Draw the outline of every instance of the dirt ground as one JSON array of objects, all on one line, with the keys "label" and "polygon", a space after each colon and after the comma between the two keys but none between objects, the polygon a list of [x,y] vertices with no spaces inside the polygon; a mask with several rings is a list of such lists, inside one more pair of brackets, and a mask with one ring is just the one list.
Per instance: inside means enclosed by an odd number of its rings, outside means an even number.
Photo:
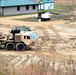
[{"label": "dirt ground", "polygon": [[[31,51],[34,53],[36,53],[32,51],[44,51],[46,52],[47,50],[48,53],[41,53],[45,55],[50,55],[51,53],[49,54],[48,50],[49,51],[51,51],[49,52],[53,51],[64,54],[66,54],[65,50],[66,51],[72,51],[72,49],[74,49],[75,52],[76,48],[76,35],[75,33],[76,31],[76,27],[75,29],[76,25],[75,25],[76,23],[75,22],[71,23],[69,22],[71,21],[62,20],[56,21],[38,22],[30,22],[14,20],[15,19],[25,18],[30,17],[35,17],[35,14],[31,15],[23,15],[19,16],[5,17],[0,18],[0,31],[7,33],[9,29],[10,30],[12,27],[17,26],[21,26],[19,25],[23,26],[22,25],[28,26],[33,30],[37,32],[38,36],[38,38],[35,44],[34,45],[33,47],[32,45],[32,49],[35,49]],[[70,45],[67,45],[68,44],[73,44],[74,41],[75,45],[74,43],[75,47],[75,48],[70,48]],[[1,51],[0,53],[2,53],[2,49]],[[72,43],[69,42],[73,41],[72,42]],[[66,46],[67,46],[69,47],[67,48]],[[29,51],[28,51],[28,52],[32,53]],[[3,52],[4,54],[4,49]],[[72,25],[73,23],[73,27]],[[66,42],[66,44],[64,43]]]},{"label": "dirt ground", "polygon": [[[0,55],[10,56],[10,55],[14,56],[14,59],[10,60],[10,62],[15,63],[13,62],[19,60],[19,62],[14,65],[20,65],[25,59],[26,61],[26,55],[30,55],[28,56],[31,57],[33,56],[31,55],[39,57],[34,59],[38,59],[36,61],[40,58],[47,59],[45,60],[49,59],[49,56],[52,60],[52,58],[55,59],[59,60],[61,59],[66,60],[70,59],[70,55],[75,61],[76,57],[76,22],[72,22],[65,20],[52,21],[40,22],[33,22],[19,21],[14,19],[17,19],[30,17],[34,17],[36,15],[32,14],[34,15],[23,15],[19,16],[5,17],[1,17],[0,20],[0,32],[8,33],[6,32],[9,31],[12,27],[17,26],[29,26],[32,30],[36,31],[38,36],[37,35],[37,39],[36,41],[31,47],[32,49],[31,50],[19,52],[20,51],[8,51],[4,49],[0,49]],[[21,57],[20,60],[16,57],[19,56],[17,57]]]}]

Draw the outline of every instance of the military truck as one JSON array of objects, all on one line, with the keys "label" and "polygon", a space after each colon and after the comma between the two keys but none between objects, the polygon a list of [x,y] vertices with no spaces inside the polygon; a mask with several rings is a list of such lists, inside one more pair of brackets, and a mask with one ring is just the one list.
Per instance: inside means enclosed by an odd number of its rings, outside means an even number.
[{"label": "military truck", "polygon": [[37,34],[35,33],[37,32],[27,30],[26,33],[23,29],[23,31],[19,30],[21,29],[15,28],[11,30],[9,34],[6,35],[0,34],[0,47],[3,47],[7,49],[8,50],[17,50],[22,51],[29,48],[30,45],[35,42]]}]

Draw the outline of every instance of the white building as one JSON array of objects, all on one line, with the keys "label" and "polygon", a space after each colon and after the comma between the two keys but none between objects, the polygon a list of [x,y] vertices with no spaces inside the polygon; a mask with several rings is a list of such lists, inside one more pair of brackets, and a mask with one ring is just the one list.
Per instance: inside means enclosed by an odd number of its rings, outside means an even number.
[{"label": "white building", "polygon": [[39,10],[49,10],[54,9],[54,0],[40,0],[39,4],[40,3],[39,7]]}]

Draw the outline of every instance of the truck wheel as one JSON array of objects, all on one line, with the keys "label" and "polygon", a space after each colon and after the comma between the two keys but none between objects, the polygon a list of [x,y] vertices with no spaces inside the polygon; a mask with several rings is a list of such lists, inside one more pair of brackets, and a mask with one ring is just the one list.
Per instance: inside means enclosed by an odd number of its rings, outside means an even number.
[{"label": "truck wheel", "polygon": [[41,22],[41,19],[38,19],[39,22]]},{"label": "truck wheel", "polygon": [[15,48],[15,47],[14,43],[7,43],[6,45],[6,49],[9,50],[14,50]]},{"label": "truck wheel", "polygon": [[25,45],[22,43],[17,43],[16,48],[17,50],[21,51],[25,50]]}]

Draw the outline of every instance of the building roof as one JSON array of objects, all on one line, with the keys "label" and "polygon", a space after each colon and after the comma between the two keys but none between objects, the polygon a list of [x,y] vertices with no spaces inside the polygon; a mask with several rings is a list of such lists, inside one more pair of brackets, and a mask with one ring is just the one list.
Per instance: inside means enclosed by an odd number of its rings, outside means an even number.
[{"label": "building roof", "polygon": [[15,6],[28,5],[39,4],[39,3],[32,0],[0,0],[0,7],[6,7],[11,6]]},{"label": "building roof", "polygon": [[41,1],[46,3],[50,2],[54,2],[54,0],[41,0]]}]

